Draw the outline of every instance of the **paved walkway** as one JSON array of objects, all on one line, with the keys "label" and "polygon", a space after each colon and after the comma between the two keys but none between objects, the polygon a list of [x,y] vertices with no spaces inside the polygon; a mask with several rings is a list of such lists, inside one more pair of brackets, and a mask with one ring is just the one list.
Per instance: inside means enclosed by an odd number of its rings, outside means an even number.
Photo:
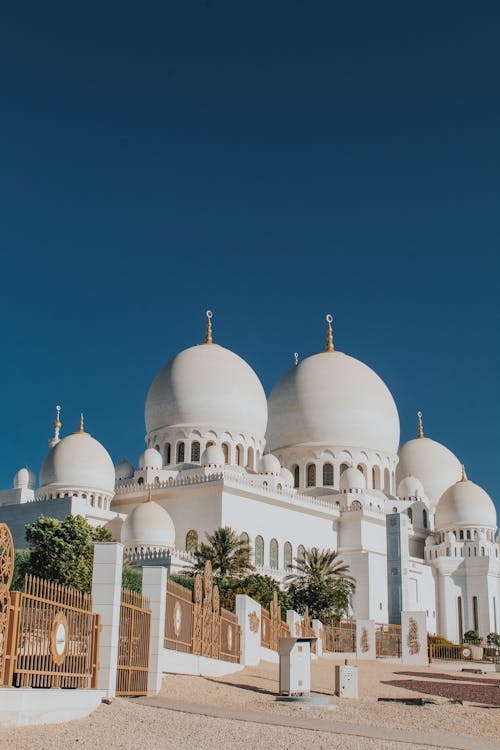
[{"label": "paved walkway", "polygon": [[217,718],[275,726],[292,727],[313,731],[318,731],[389,741],[414,744],[416,746],[422,745],[453,750],[484,750],[500,750],[500,742],[482,738],[464,737],[432,732],[426,732],[368,725],[364,725],[313,718],[309,719],[303,716],[295,718],[291,716],[282,717],[261,711],[254,711],[192,703],[163,697],[140,698],[133,701],[152,707]]}]

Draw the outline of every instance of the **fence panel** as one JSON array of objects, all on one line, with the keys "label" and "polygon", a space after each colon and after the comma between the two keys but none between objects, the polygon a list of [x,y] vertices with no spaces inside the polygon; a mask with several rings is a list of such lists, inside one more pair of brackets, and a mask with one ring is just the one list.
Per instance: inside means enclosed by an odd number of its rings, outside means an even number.
[{"label": "fence panel", "polygon": [[193,653],[193,611],[192,592],[187,588],[168,579],[167,586],[167,598],[164,643],[164,647],[170,649],[189,653]]},{"label": "fence panel", "polygon": [[122,590],[120,613],[117,677],[116,691],[117,695],[147,695],[151,617],[148,599],[135,592]]},{"label": "fence panel", "polygon": [[0,523],[0,685],[4,685],[5,674],[7,667],[7,641],[9,630],[9,624],[11,608],[11,596],[9,590],[12,579],[14,566],[14,549],[12,537],[9,527],[5,523]]},{"label": "fence panel", "polygon": [[237,616],[225,609],[221,607],[220,622],[220,658],[230,662],[239,663],[240,657],[240,630],[238,623]]},{"label": "fence panel", "polygon": [[456,661],[483,663],[500,663],[500,648],[486,642],[474,643],[468,643],[466,642],[458,644],[442,639],[435,639],[428,637],[429,651],[429,660]]},{"label": "fence panel", "polygon": [[380,624],[376,631],[376,657],[401,657],[402,650],[401,647],[401,625],[396,625]]},{"label": "fence panel", "polygon": [[356,652],[356,626],[352,623],[341,624],[337,626],[325,626],[323,629],[323,650],[330,652]]},{"label": "fence panel", "polygon": [[8,628],[13,642],[6,647],[10,650],[10,674],[7,678],[8,683],[17,687],[70,688],[97,687],[98,643],[100,627],[100,617],[91,611],[91,599],[89,595],[47,580],[26,576],[24,591],[13,595],[14,606],[11,610],[11,616],[18,626]]},{"label": "fence panel", "polygon": [[271,648],[271,620],[269,611],[263,608],[261,610],[261,645],[267,648]]}]

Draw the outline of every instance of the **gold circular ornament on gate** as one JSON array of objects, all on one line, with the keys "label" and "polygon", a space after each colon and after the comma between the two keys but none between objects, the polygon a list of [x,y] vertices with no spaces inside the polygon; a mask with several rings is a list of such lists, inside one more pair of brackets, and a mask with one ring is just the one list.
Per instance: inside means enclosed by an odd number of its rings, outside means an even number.
[{"label": "gold circular ornament on gate", "polygon": [[463,647],[462,650],[462,654],[463,658],[468,659],[470,659],[472,656],[472,649],[469,647]]},{"label": "gold circular ornament on gate", "polygon": [[174,607],[173,616],[173,621],[174,629],[176,636],[179,636],[181,628],[182,618],[182,610],[179,602],[176,602]]},{"label": "gold circular ornament on gate", "polygon": [[233,633],[232,626],[228,624],[227,633],[227,638],[228,652],[232,651],[233,639]]},{"label": "gold circular ornament on gate", "polygon": [[51,630],[50,647],[52,658],[55,664],[58,665],[62,664],[67,654],[69,643],[69,629],[67,620],[63,612],[59,611],[56,614],[53,620]]}]

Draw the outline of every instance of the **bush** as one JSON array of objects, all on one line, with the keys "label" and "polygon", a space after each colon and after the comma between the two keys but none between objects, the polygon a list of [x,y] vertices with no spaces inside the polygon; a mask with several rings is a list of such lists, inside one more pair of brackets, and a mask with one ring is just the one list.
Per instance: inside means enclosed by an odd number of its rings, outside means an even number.
[{"label": "bush", "polygon": [[499,647],[500,649],[500,634],[494,632],[490,632],[492,633],[489,633],[486,640],[489,645]]},{"label": "bush", "polygon": [[475,630],[470,630],[465,632],[463,639],[465,643],[480,643],[481,639],[477,631]]}]

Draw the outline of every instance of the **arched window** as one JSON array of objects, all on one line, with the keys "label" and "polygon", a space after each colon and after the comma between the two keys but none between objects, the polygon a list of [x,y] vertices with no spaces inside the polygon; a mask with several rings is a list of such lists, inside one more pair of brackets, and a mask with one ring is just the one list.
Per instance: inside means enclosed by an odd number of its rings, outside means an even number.
[{"label": "arched window", "polygon": [[198,543],[198,531],[192,529],[187,532],[185,545],[186,551],[193,553],[197,549]]},{"label": "arched window", "polygon": [[238,466],[243,466],[244,464],[244,453],[243,446],[239,445],[237,445],[236,450],[236,462]]},{"label": "arched window", "polygon": [[159,486],[160,484],[160,480],[158,476],[157,475],[154,479],[154,484],[155,486]]},{"label": "arched window", "polygon": [[297,549],[297,560],[301,562],[305,561],[305,548],[303,545],[299,545]]},{"label": "arched window", "polygon": [[264,541],[262,536],[258,535],[255,540],[255,565],[258,567],[262,567],[264,564]]},{"label": "arched window", "polygon": [[352,511],[358,511],[362,509],[362,505],[360,501],[356,500],[355,500],[351,503],[351,507],[350,505]]},{"label": "arched window", "polygon": [[340,468],[340,475],[342,475],[342,474],[345,470],[349,468],[349,464],[345,463],[341,463]]},{"label": "arched window", "polygon": [[478,604],[478,600],[477,596],[473,596],[472,598],[473,620],[474,626],[474,630],[479,633],[479,619]]},{"label": "arched window", "polygon": [[170,443],[166,443],[164,446],[164,453],[163,451],[164,459],[164,465],[169,465],[171,461],[171,447]]},{"label": "arched window", "polygon": [[191,448],[191,461],[194,462],[199,462],[200,460],[200,442],[196,441],[192,443]]},{"label": "arched window", "polygon": [[285,570],[288,570],[292,568],[292,547],[291,543],[287,541],[284,545],[284,558],[283,556],[284,566]]},{"label": "arched window", "polygon": [[308,487],[312,487],[316,486],[316,468],[315,464],[308,464],[307,469],[307,485]]},{"label": "arched window", "polygon": [[380,489],[380,470],[378,466],[374,466],[372,469],[372,488],[375,489]]},{"label": "arched window", "polygon": [[185,459],[185,446],[184,442],[180,442],[177,446],[177,463],[183,463]]},{"label": "arched window", "polygon": [[386,468],[384,472],[384,492],[389,493],[390,493],[391,489],[390,482],[390,473],[389,469]]},{"label": "arched window", "polygon": [[299,488],[300,482],[300,469],[298,465],[295,465],[292,469],[292,471],[294,479],[294,488]]},{"label": "arched window", "polygon": [[155,445],[155,450],[159,452],[160,452],[160,447],[157,443],[157,445]]},{"label": "arched window", "polygon": [[331,463],[325,463],[323,466],[323,486],[333,486],[334,481],[333,466]]},{"label": "arched window", "polygon": [[244,544],[248,546],[249,544],[249,536],[246,532],[242,532],[240,535],[240,541]]},{"label": "arched window", "polygon": [[143,485],[144,483],[144,479],[143,477],[139,477],[138,482],[139,485]]},{"label": "arched window", "polygon": [[409,508],[407,509],[407,513],[410,523],[414,522],[413,521],[413,513],[411,508]]},{"label": "arched window", "polygon": [[253,470],[254,466],[254,452],[252,447],[248,447],[247,464],[247,468],[251,470]]},{"label": "arched window", "polygon": [[358,464],[357,468],[363,475],[366,479],[366,466],[363,464]]},{"label": "arched window", "polygon": [[230,448],[228,443],[224,443],[223,442],[222,447],[224,458],[225,463],[228,464],[229,460]]},{"label": "arched window", "polygon": [[424,507],[422,516],[423,520],[423,526],[424,528],[428,528],[428,513],[426,509]]},{"label": "arched window", "polygon": [[270,542],[270,567],[273,569],[278,569],[278,544],[277,540],[273,538]]}]

